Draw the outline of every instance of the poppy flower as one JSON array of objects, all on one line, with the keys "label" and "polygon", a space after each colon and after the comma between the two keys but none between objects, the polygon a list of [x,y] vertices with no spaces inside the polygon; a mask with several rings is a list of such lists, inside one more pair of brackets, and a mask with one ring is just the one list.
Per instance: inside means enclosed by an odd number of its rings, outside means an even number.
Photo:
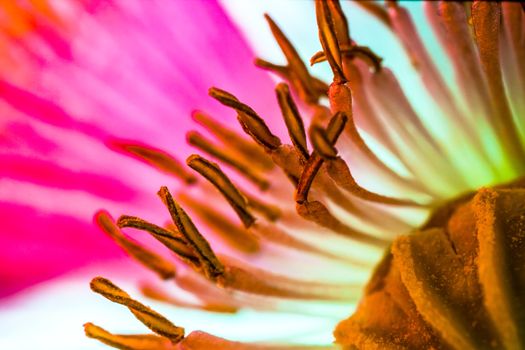
[{"label": "poppy flower", "polygon": [[[139,81],[134,83],[127,74],[110,76],[111,90],[90,81],[92,71],[83,66],[75,86],[77,60],[72,70],[61,61],[71,53],[52,39],[46,39],[61,62],[46,65],[45,90],[58,95],[43,98],[19,87],[31,76],[14,70],[4,89],[8,107],[40,120],[103,142],[106,152],[113,151],[111,169],[119,167],[123,154],[179,179],[178,187],[171,179],[157,190],[157,203],[139,186],[122,187],[104,178],[91,189],[84,183],[68,185],[129,206],[110,205],[95,214],[94,223],[130,256],[165,281],[146,280],[139,290],[152,301],[214,313],[240,314],[246,309],[275,313],[319,316],[318,331],[329,334],[338,321],[349,316],[375,263],[387,252],[375,271],[355,315],[339,324],[335,333],[337,343],[347,348],[425,347],[475,348],[480,345],[507,348],[520,347],[520,275],[516,270],[522,236],[522,212],[519,205],[524,147],[523,93],[523,7],[516,3],[423,3],[426,17],[446,56],[454,80],[448,80],[404,4],[355,2],[397,37],[417,75],[414,85],[401,82],[374,49],[361,45],[350,33],[343,9],[337,1],[315,1],[320,51],[312,55],[311,65],[328,64],[332,78],[327,82],[312,76],[288,38],[269,15],[266,20],[287,62],[281,66],[260,58],[254,63],[283,80],[274,87],[278,109],[272,109],[267,84],[238,75],[247,85],[246,90],[224,85],[208,89],[211,98],[200,97],[192,118],[203,128],[186,133],[187,143],[199,151],[186,159],[187,168],[178,160],[183,150],[170,150],[154,132],[168,133],[168,126],[149,132],[157,124],[139,116],[122,126],[122,134],[114,135],[103,130],[134,112],[166,112],[172,105],[163,98],[197,96],[184,88],[171,87],[163,73],[165,56],[180,58],[203,73],[210,69],[210,55],[202,63],[147,38],[162,38],[155,23],[188,13],[183,8],[171,13],[164,7],[102,3],[81,8],[94,20],[98,43],[116,27],[127,54],[120,67]],[[269,334],[264,344],[241,342],[241,334],[230,341],[198,330],[186,333],[183,319],[169,319],[150,308],[104,277],[95,277],[90,289],[125,307],[153,333],[133,336],[113,334],[90,322],[84,326],[87,335],[113,347],[131,349],[257,349],[312,348],[306,335],[280,341]],[[92,121],[69,120],[65,109],[77,107],[82,112],[95,105],[94,111],[119,111],[113,120],[98,124]],[[109,42],[107,53],[88,56],[89,68],[104,66],[99,57],[119,57]],[[241,130],[213,115],[228,109],[236,115]],[[73,79],[70,89],[62,90],[67,72]],[[208,110],[200,99],[220,102]],[[137,101],[119,100],[117,95],[137,96]],[[194,21],[196,28],[207,30],[203,21]],[[105,105],[100,99],[117,100],[115,105]],[[475,236],[462,225],[473,224]],[[227,44],[221,31],[220,48]],[[196,2],[206,10],[212,4]],[[144,239],[146,232],[158,243]],[[57,90],[47,88],[55,80]],[[290,326],[290,336],[299,329]],[[481,333],[486,339],[472,340]],[[413,98],[424,98],[425,106]],[[82,149],[93,144],[87,140]]]}]

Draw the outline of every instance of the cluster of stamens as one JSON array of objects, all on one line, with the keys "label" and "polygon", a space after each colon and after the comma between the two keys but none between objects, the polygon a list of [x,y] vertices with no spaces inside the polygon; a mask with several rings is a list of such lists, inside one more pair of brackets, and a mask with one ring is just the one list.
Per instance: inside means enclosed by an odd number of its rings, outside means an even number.
[{"label": "cluster of stamens", "polygon": [[[202,112],[195,112],[193,117],[223,144],[217,145],[197,131],[190,131],[187,136],[188,143],[224,164],[234,169],[260,191],[266,191],[273,184],[264,174],[272,173],[274,165],[279,166],[296,190],[297,213],[305,219],[351,239],[382,247],[389,241],[351,228],[333,216],[322,202],[308,199],[311,186],[349,208],[353,206],[345,197],[344,190],[367,201],[398,205],[417,205],[412,202],[383,196],[363,189],[353,178],[346,162],[340,157],[334,145],[345,130],[352,137],[358,137],[357,128],[353,125],[350,91],[340,73],[331,87],[310,75],[292,45],[270,17],[266,16],[273,33],[288,61],[288,66],[276,66],[259,59],[255,63],[287,79],[306,105],[314,109],[315,113],[309,132],[309,139],[314,150],[309,152],[303,119],[287,85],[281,82],[276,88],[277,99],[293,146],[282,144],[257,113],[230,93],[216,88],[210,88],[210,95],[224,105],[233,108],[243,129],[260,147],[255,145]],[[162,227],[137,217],[123,215],[115,223],[107,213],[99,212],[96,216],[97,224],[108,234],[131,256],[164,279],[173,279],[197,295],[204,302],[199,306],[177,301],[178,305],[222,312],[233,312],[248,303],[236,302],[231,294],[224,300],[216,290],[210,292],[210,285],[203,288],[204,281],[190,283],[178,278],[175,265],[123,234],[120,228],[132,228],[148,232],[188,266],[214,284],[226,290],[280,298],[331,300],[343,300],[356,292],[356,285],[332,285],[294,279],[247,266],[229,257],[217,257],[207,240],[199,231],[188,215],[166,187],[162,187],[158,194],[171,216],[172,224]],[[179,200],[194,211],[201,220],[215,229],[230,236],[230,242],[241,252],[249,253],[257,251],[265,241],[325,258],[359,264],[357,259],[337,255],[289,234],[274,224],[284,216],[279,206],[266,203],[247,191],[240,191],[218,165],[199,155],[192,155],[186,161],[187,165],[210,183],[226,200],[237,215],[243,227],[239,226],[209,205],[187,193],[180,193]],[[132,299],[124,292],[104,278],[94,278],[91,289],[113,301],[127,306],[135,316],[154,332],[176,344],[182,340],[184,331],[153,311]],[[172,156],[162,151],[134,142],[116,140],[109,143],[114,149],[132,156],[182,180],[189,186],[204,186],[190,173]],[[163,341],[160,337],[132,337],[113,335],[89,323],[86,327],[87,334],[111,345],[135,349],[143,342],[156,344]],[[338,45],[326,55],[316,54],[312,60],[315,64],[327,58],[334,65],[333,54],[344,55],[346,60],[364,56],[373,58],[368,49],[346,42],[340,54]],[[174,302],[173,298],[150,285],[143,288],[143,293],[154,299]],[[331,93],[333,115],[319,101],[327,92]],[[333,28],[324,26],[322,31],[325,44],[334,40]],[[336,11],[339,23],[344,18],[339,7],[331,5],[326,15]],[[254,212],[263,218],[261,223]],[[374,58],[374,65],[381,61]],[[367,146],[359,139],[363,148]]]},{"label": "cluster of stamens", "polygon": [[[312,56],[311,65],[327,60],[333,73],[333,82],[329,85],[311,75],[292,45],[272,19],[266,16],[272,32],[287,60],[287,65],[276,65],[257,58],[256,65],[275,73],[288,82],[302,103],[297,104],[288,85],[282,82],[276,86],[277,99],[292,145],[283,144],[256,111],[230,93],[217,88],[211,88],[208,95],[236,112],[239,123],[252,142],[202,112],[195,112],[192,118],[214,136],[214,141],[196,131],[187,133],[188,143],[234,171],[241,180],[233,181],[219,165],[200,155],[192,155],[186,159],[186,165],[200,176],[196,176],[174,157],[163,151],[135,142],[114,139],[109,145],[116,150],[134,157],[182,180],[188,188],[197,188],[203,193],[219,193],[232,209],[242,225],[188,189],[173,195],[167,187],[162,187],[158,193],[172,220],[162,227],[137,217],[124,215],[114,222],[106,212],[96,214],[96,223],[130,255],[165,280],[174,280],[179,287],[195,295],[201,303],[187,303],[151,285],[143,286],[143,293],[153,299],[178,305],[218,312],[236,312],[240,307],[272,308],[275,299],[317,300],[338,302],[349,300],[360,293],[360,283],[317,282],[275,273],[253,266],[233,257],[217,254],[183,208],[187,208],[238,254],[255,254],[268,243],[343,264],[351,268],[369,268],[370,264],[355,257],[341,254],[290,232],[292,228],[316,229],[380,251],[389,245],[394,236],[375,233],[388,231],[392,235],[412,229],[391,208],[398,207],[425,212],[437,205],[438,195],[426,202],[380,194],[361,187],[335,145],[341,139],[350,142],[366,161],[400,186],[422,191],[419,180],[405,177],[390,168],[370,148],[361,135],[353,116],[351,78],[355,76],[355,60],[364,62],[374,74],[382,70],[381,59],[367,47],[359,46],[351,39],[346,19],[338,1],[316,0],[316,10],[322,51]],[[220,349],[252,349],[240,343],[230,342],[197,331],[185,337],[183,330],[152,310],[131,298],[108,280],[98,277],[91,284],[92,289],[114,302],[126,305],[136,317],[157,335],[137,336],[113,335],[92,324],[86,324],[86,334],[118,348],[133,349],[211,348]],[[132,228],[149,233],[175,255],[190,270],[180,273],[173,263],[125,235],[121,228]],[[372,233],[344,222],[332,209],[332,202],[345,212],[370,223],[378,229]],[[361,5],[390,27],[390,19],[382,7],[366,2]],[[295,211],[289,209],[280,192],[283,188],[292,189],[296,206]],[[312,111],[308,131],[300,113],[303,108]],[[432,151],[434,146],[430,141],[424,146]],[[330,104],[329,108],[321,102],[327,97]],[[395,2],[388,2],[389,6],[396,7]]]}]

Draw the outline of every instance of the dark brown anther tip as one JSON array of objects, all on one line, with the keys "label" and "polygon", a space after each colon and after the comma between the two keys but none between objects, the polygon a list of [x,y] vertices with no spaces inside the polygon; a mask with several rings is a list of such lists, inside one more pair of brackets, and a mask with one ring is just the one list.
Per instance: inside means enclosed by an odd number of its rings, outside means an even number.
[{"label": "dark brown anther tip", "polygon": [[323,162],[323,160],[318,154],[314,152],[310,157],[304,167],[299,180],[296,190],[295,199],[297,203],[303,203],[307,202],[308,198],[308,194],[311,186]]},{"label": "dark brown anther tip", "polygon": [[212,97],[222,102],[223,101],[231,100],[238,101],[238,99],[233,95],[224,90],[215,87],[211,87],[208,91],[208,94]]},{"label": "dark brown anther tip", "polygon": [[275,22],[268,13],[264,13],[264,15],[263,15],[265,19],[271,27],[272,26],[276,26]]},{"label": "dark brown anther tip", "polygon": [[325,134],[329,142],[334,143],[338,138],[344,129],[348,121],[348,117],[345,112],[337,112],[331,119],[326,129]]},{"label": "dark brown anther tip", "polygon": [[313,146],[315,151],[325,160],[332,159],[337,159],[337,150],[333,145],[328,138],[326,131],[322,128],[318,126],[313,126],[310,130],[310,140]]},{"label": "dark brown anther tip", "polygon": [[342,62],[340,46],[337,36],[335,25],[327,2],[319,0],[315,1],[317,23],[319,30],[319,36],[326,58],[329,63],[334,75],[333,82],[347,82],[342,68]]},{"label": "dark brown anther tip", "polygon": [[252,216],[247,207],[247,200],[231,181],[227,175],[221,170],[219,166],[198,155],[194,154],[187,158],[187,164],[210,182],[225,198],[237,214],[239,218],[247,228],[253,225],[256,219]]},{"label": "dark brown anther tip", "polygon": [[305,160],[309,158],[309,154],[307,146],[306,135],[302,118],[292,97],[288,85],[284,83],[279,83],[276,88],[278,102],[291,140],[294,146],[299,153]]},{"label": "dark brown anther tip", "polygon": [[116,222],[116,225],[120,228],[128,227],[127,226],[131,217],[127,215],[121,215]]},{"label": "dark brown anther tip", "polygon": [[273,135],[267,126],[261,118],[257,116],[250,115],[243,113],[239,113],[237,118],[242,127],[245,132],[249,135],[259,144],[269,151],[275,150],[281,145],[281,141],[277,136]]}]

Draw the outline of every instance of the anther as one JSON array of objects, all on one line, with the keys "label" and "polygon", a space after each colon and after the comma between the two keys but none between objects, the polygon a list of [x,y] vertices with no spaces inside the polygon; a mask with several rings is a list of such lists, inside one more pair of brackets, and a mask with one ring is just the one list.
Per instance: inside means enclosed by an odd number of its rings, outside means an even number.
[{"label": "anther", "polygon": [[90,286],[93,291],[116,303],[126,306],[142,323],[156,333],[169,339],[174,343],[177,343],[184,338],[184,328],[178,327],[176,326],[164,317],[150,308],[133,299],[124,291],[107,279],[100,277],[96,277],[91,281]]},{"label": "anther", "polygon": [[254,140],[268,150],[274,150],[281,145],[279,138],[272,134],[268,127],[260,116],[248,106],[240,102],[236,97],[229,93],[216,88],[210,88],[209,94],[223,104],[233,108],[238,112],[238,119],[244,131],[248,133]]},{"label": "anther", "polygon": [[310,140],[313,146],[315,151],[324,159],[337,159],[337,150],[329,140],[325,130],[318,126],[312,126],[309,133],[310,135]]},{"label": "anther", "polygon": [[108,147],[125,154],[129,156],[130,155],[137,159],[150,165],[164,172],[179,178],[188,184],[192,184],[196,182],[196,177],[189,173],[181,163],[176,158],[165,152],[159,149],[154,148],[150,146],[133,141],[125,140],[119,140],[115,139],[108,142]]},{"label": "anther", "polygon": [[193,111],[192,116],[193,120],[203,126],[227,147],[228,151],[237,154],[246,161],[254,163],[252,165],[263,170],[269,170],[273,169],[275,165],[265,152],[255,143],[251,139],[247,139],[235,131],[226,127],[210,116],[200,111]]},{"label": "anther", "polygon": [[[323,164],[323,159],[317,152],[313,152],[308,161],[304,167],[299,180],[296,191],[295,199],[298,204],[306,203],[308,199],[308,193],[317,173]],[[335,144],[342,131],[344,130],[347,118],[344,113],[336,113],[329,123],[325,132],[323,134],[326,140],[320,140],[316,137],[320,135],[314,135],[316,138],[316,142],[326,141],[323,146],[327,146],[329,144]],[[330,154],[330,150],[325,147],[321,150],[329,153],[326,154]],[[335,152],[334,158],[337,154]],[[315,125],[314,127],[311,129],[315,129]]]},{"label": "anther", "polygon": [[384,24],[387,28],[392,28],[392,23],[389,15],[384,6],[374,2],[370,1],[356,1],[355,3],[377,19]]},{"label": "anther", "polygon": [[[303,102],[313,107],[317,105],[318,101],[321,96],[326,96],[329,86],[324,81],[312,76],[309,77],[309,82],[310,86],[308,88],[300,86],[301,82],[296,77],[296,75],[289,66],[277,65],[260,58],[256,58],[254,64],[258,67],[269,71],[277,75],[291,84]],[[309,90],[313,90],[310,93]]]},{"label": "anther", "polygon": [[309,155],[306,139],[306,136],[303,122],[296,105],[291,96],[288,86],[283,83],[278,84],[276,89],[279,105],[292,142],[304,159],[308,159]]},{"label": "anther", "polygon": [[[318,88],[317,80],[310,75],[306,66],[291,43],[278,26],[269,15],[265,14],[266,19],[274,37],[286,58],[288,63],[285,78],[291,82],[293,86],[304,101],[309,104],[316,104],[320,96],[324,95],[328,89],[323,90]],[[271,66],[262,63],[261,67],[272,70],[272,68],[276,68],[275,65]],[[283,69],[279,70],[283,75]],[[276,69],[273,71],[280,72]]]},{"label": "anther", "polygon": [[235,158],[227,152],[222,150],[196,131],[191,131],[187,133],[187,140],[189,144],[203,151],[225,163],[231,166],[258,186],[262,190],[268,189],[270,185],[268,181],[265,179],[248,165]]},{"label": "anther", "polygon": [[218,101],[222,104],[229,107],[233,108],[239,112],[251,115],[256,115],[256,112],[252,108],[245,104],[241,102],[232,94],[226,91],[213,87],[209,89],[209,95]]},{"label": "anther", "polygon": [[[340,49],[343,57],[352,59],[355,58],[360,58],[369,65],[373,72],[377,72],[381,70],[382,66],[382,58],[375,54],[370,48],[365,46],[352,45],[349,47],[341,47]],[[310,64],[313,65],[327,60],[326,54],[322,51],[319,51],[312,56],[310,60]]]},{"label": "anther", "polygon": [[187,160],[188,165],[208,180],[218,189],[235,211],[247,229],[255,222],[255,219],[247,209],[247,203],[246,199],[230,180],[222,171],[217,164],[211,162],[198,155],[191,155]]},{"label": "anther", "polygon": [[326,134],[328,141],[334,144],[344,129],[346,124],[348,120],[348,116],[343,112],[337,112],[330,120],[326,129]]},{"label": "anther", "polygon": [[173,221],[180,232],[191,246],[194,250],[202,265],[203,271],[208,278],[214,280],[223,273],[224,269],[222,264],[215,255],[208,242],[200,233],[190,218],[182,208],[176,203],[166,186],[162,186],[158,193],[158,194],[167,208]]},{"label": "anther", "polygon": [[327,6],[326,8],[330,13],[338,43],[340,47],[350,46],[352,43],[349,33],[349,29],[346,17],[344,13],[338,0],[331,1],[326,1]]},{"label": "anther", "polygon": [[342,61],[340,49],[340,44],[338,41],[335,27],[331,13],[329,8],[327,2],[320,0],[316,0],[316,15],[319,32],[320,41],[326,56],[334,75],[334,82],[338,83],[342,83],[346,82],[342,67]]},{"label": "anther", "polygon": [[95,214],[94,220],[103,231],[107,234],[132,257],[144,265],[151,270],[155,272],[163,279],[169,279],[174,277],[176,272],[174,265],[163,258],[147,249],[135,241],[125,236],[120,230],[108,213],[103,211],[100,211]]},{"label": "anther", "polygon": [[268,151],[272,151],[277,149],[281,144],[280,140],[270,132],[269,128],[266,125],[261,119],[257,119],[252,117],[245,114],[238,114],[238,120],[243,130]]},{"label": "anther", "polygon": [[385,0],[385,4],[387,7],[388,8],[398,8],[399,6],[398,2],[395,0]]},{"label": "anther", "polygon": [[274,64],[265,60],[260,58],[256,58],[253,63],[258,67],[272,72],[280,76],[281,78],[285,79],[289,79],[290,77],[290,71],[289,73],[290,68],[287,66],[280,65]]},{"label": "anther", "polygon": [[300,204],[304,203],[308,201],[308,193],[313,182],[315,177],[322,165],[323,160],[317,153],[313,153],[304,167],[298,182],[296,190],[295,198],[296,202]]},{"label": "anther", "polygon": [[352,56],[363,58],[369,65],[373,70],[373,72],[377,72],[381,70],[382,66],[382,58],[375,54],[369,47],[361,46],[355,46],[352,47],[348,54]]},{"label": "anther", "polygon": [[117,225],[122,228],[125,227],[133,228],[144,231],[149,233],[166,247],[190,265],[196,268],[200,268],[200,263],[188,241],[178,232],[172,231],[153,224],[137,217],[123,215],[117,220]]},{"label": "anther", "polygon": [[207,226],[211,228],[229,244],[238,250],[247,253],[254,253],[259,251],[260,246],[257,238],[246,229],[244,227],[240,226],[212,207],[203,203],[206,201],[200,201],[195,198],[183,193],[178,196],[179,199],[184,205],[189,207]]}]

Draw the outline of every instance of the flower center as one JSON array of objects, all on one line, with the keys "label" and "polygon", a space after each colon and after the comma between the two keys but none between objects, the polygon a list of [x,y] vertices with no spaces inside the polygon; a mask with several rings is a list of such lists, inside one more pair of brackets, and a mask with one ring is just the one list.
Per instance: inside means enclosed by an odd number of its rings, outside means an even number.
[{"label": "flower center", "polygon": [[525,275],[523,271],[525,240],[525,191],[522,179],[509,184],[481,190],[450,202],[435,212],[429,221],[419,230],[407,236],[402,236],[396,239],[376,269],[366,288],[366,294],[355,313],[348,319],[340,323],[335,332],[338,343],[351,348],[380,348],[397,346],[411,348],[439,348],[478,349],[482,348],[511,349],[523,348],[524,304],[521,296],[525,291]]}]

